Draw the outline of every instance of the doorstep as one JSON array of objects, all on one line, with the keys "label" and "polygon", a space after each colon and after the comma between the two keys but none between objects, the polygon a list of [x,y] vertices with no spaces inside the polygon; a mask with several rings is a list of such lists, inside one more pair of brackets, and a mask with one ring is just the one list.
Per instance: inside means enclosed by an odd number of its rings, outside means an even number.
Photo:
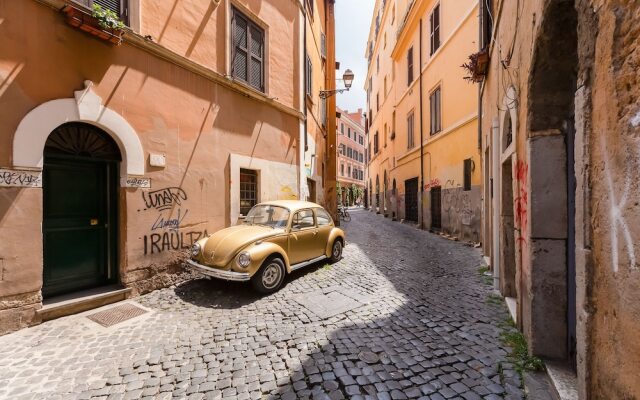
[{"label": "doorstep", "polygon": [[43,307],[36,312],[42,322],[78,313],[127,299],[132,288],[125,288],[119,285],[111,285],[62,295],[43,300]]},{"label": "doorstep", "polygon": [[512,297],[505,297],[505,302],[508,308],[510,314],[512,318],[513,322],[517,324],[517,302],[516,298]]},{"label": "doorstep", "polygon": [[578,400],[577,381],[576,373],[567,365],[563,362],[557,362],[545,361],[547,373],[560,400]]}]

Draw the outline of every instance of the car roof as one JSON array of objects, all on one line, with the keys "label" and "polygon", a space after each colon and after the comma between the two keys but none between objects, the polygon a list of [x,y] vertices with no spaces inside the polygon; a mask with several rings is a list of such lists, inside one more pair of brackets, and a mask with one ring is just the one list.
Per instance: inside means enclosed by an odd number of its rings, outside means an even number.
[{"label": "car roof", "polygon": [[260,202],[259,205],[270,205],[283,207],[288,209],[291,211],[295,211],[300,209],[309,208],[324,208],[320,205],[312,202],[297,200],[277,200],[275,201]]}]

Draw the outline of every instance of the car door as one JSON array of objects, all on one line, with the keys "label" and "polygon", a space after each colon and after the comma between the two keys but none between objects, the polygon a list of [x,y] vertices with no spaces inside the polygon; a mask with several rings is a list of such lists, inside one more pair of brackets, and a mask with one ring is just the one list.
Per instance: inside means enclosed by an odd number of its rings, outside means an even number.
[{"label": "car door", "polygon": [[325,209],[321,208],[315,208],[316,220],[318,228],[318,237],[317,244],[319,252],[321,255],[325,253],[330,234],[334,226],[333,221],[331,217]]},{"label": "car door", "polygon": [[291,227],[291,231],[289,237],[289,260],[291,265],[303,262],[317,257],[322,253],[318,249],[318,229],[316,225],[314,213],[311,209],[304,209],[296,212],[292,218]]}]

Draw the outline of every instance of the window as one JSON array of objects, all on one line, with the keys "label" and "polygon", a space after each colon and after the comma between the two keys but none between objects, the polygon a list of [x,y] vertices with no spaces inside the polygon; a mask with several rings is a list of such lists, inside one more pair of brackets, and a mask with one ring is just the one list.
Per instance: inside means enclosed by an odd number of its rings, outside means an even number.
[{"label": "window", "polygon": [[349,147],[347,147],[347,156],[350,158],[352,158],[352,152],[353,150]]},{"label": "window", "polygon": [[432,135],[437,133],[441,131],[441,88],[439,87],[433,91],[430,96],[430,132]]},{"label": "window", "polygon": [[344,165],[345,164],[341,163],[341,176],[344,176]]},{"label": "window", "polygon": [[265,41],[263,29],[254,23],[233,7],[232,32],[232,76],[237,79],[245,82],[256,89],[264,92],[264,43]]},{"label": "window", "polygon": [[379,97],[379,93],[377,93],[376,96],[376,111],[379,111],[379,104],[380,106]]},{"label": "window", "polygon": [[409,150],[415,146],[414,131],[414,113],[412,112],[408,115],[407,120],[407,146]]},{"label": "window", "polygon": [[347,129],[348,135],[349,140],[351,137],[351,130],[349,127]]},{"label": "window", "polygon": [[409,84],[410,86],[414,79],[413,76],[413,49],[412,47],[408,50],[407,57],[407,72],[408,86]]},{"label": "window", "polygon": [[332,219],[328,213],[323,209],[319,208],[314,208],[315,211],[317,223],[318,226],[325,226],[330,225],[333,223]]},{"label": "window", "polygon": [[342,123],[340,124],[341,134],[344,135],[344,124]]},{"label": "window", "polygon": [[243,215],[247,215],[251,208],[257,204],[257,170],[240,169],[240,213]]},{"label": "window", "polygon": [[384,98],[386,98],[388,91],[387,82],[387,78],[385,75],[384,80]]},{"label": "window", "polygon": [[384,37],[384,43],[383,48],[386,49],[387,43],[387,35],[385,30]]},{"label": "window", "polygon": [[493,1],[481,1],[481,18],[480,22],[481,26],[481,43],[482,49],[488,49],[492,37],[493,29]]},{"label": "window", "polygon": [[313,228],[315,225],[314,216],[312,210],[308,209],[302,210],[297,212],[294,216],[292,222],[292,230],[298,230],[308,228]]},{"label": "window", "polygon": [[308,13],[311,18],[313,18],[314,14],[314,0],[306,0],[306,6]]},{"label": "window", "polygon": [[379,66],[380,68],[379,59],[379,54],[376,59],[376,73],[379,73]]},{"label": "window", "polygon": [[376,131],[376,133],[374,135],[374,154],[377,154],[378,152],[379,147],[378,144],[378,131]]},{"label": "window", "polygon": [[437,51],[440,46],[440,5],[438,4],[434,9],[430,17],[430,55],[433,55]]},{"label": "window", "polygon": [[324,32],[322,32],[321,35],[321,50],[320,48],[322,58],[323,58],[325,61],[327,57],[326,52],[326,36]]},{"label": "window", "polygon": [[309,55],[307,53],[306,60],[306,66],[305,70],[306,80],[305,79],[306,85],[306,95],[311,97],[312,95],[312,69],[313,67],[311,59]]},{"label": "window", "polygon": [[464,163],[463,190],[467,191],[471,190],[471,185],[472,163],[473,163],[472,159],[466,159],[465,158]]},{"label": "window", "polygon": [[120,19],[123,22],[127,25],[129,25],[128,10],[128,0],[89,0],[85,1],[88,8],[91,8],[93,4],[97,4],[106,9],[113,11]]},{"label": "window", "polygon": [[348,175],[351,176],[351,166],[348,166]]}]

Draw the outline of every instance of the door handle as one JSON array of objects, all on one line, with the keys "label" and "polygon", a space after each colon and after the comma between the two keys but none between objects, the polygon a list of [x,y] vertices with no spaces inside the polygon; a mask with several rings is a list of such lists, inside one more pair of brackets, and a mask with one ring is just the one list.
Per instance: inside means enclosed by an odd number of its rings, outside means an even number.
[{"label": "door handle", "polygon": [[98,225],[98,221],[99,222],[97,218],[94,218],[90,219],[90,225],[93,226]]}]

